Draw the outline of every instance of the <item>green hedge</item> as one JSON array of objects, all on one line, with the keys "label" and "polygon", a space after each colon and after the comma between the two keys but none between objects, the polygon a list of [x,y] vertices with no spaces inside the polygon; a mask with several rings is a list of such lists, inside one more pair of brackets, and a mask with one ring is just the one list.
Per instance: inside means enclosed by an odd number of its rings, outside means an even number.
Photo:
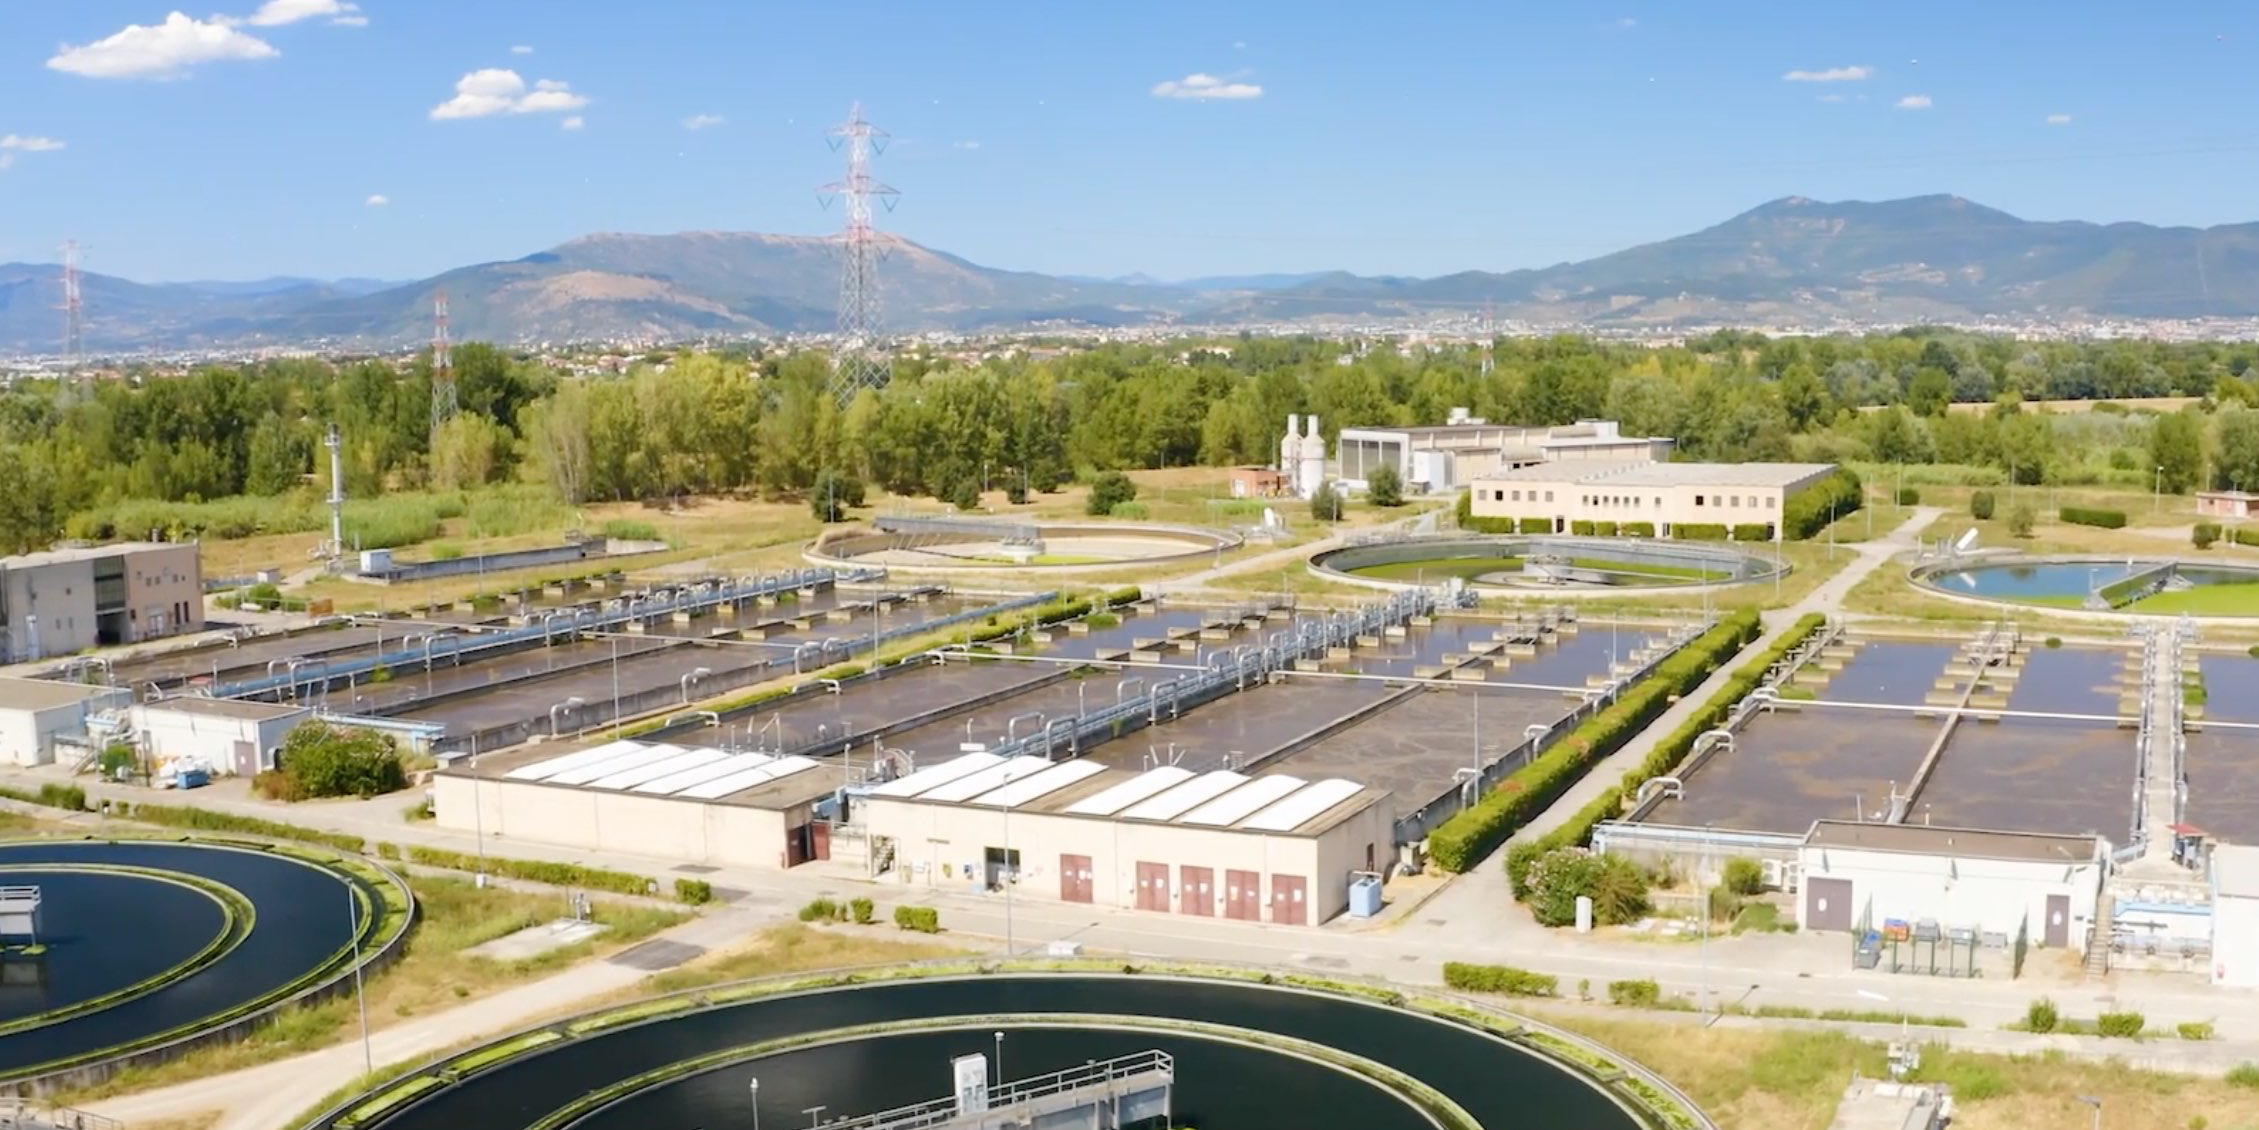
[{"label": "green hedge", "polygon": [[2250,546],[2259,546],[2259,529],[2238,526],[2227,531],[2228,539],[2234,544]]},{"label": "green hedge", "polygon": [[1729,531],[1727,525],[1720,523],[1677,523],[1672,528],[1672,537],[1680,540],[1723,541],[1728,538]]},{"label": "green hedge", "polygon": [[41,784],[36,793],[10,788],[0,787],[0,797],[24,803],[35,804],[75,812],[87,811],[87,798],[83,788],[50,782]]},{"label": "green hedge", "polygon": [[701,905],[711,902],[713,897],[713,888],[710,882],[691,878],[678,878],[673,881],[677,900],[688,905]]},{"label": "green hedge", "polygon": [[317,844],[351,854],[363,854],[366,842],[362,837],[195,807],[143,803],[138,805],[120,805],[115,811],[119,817],[140,822],[194,830],[231,832]]},{"label": "green hedge", "polygon": [[1458,990],[1532,997],[1551,997],[1557,995],[1558,978],[1509,966],[1447,962],[1444,967],[1444,981],[1447,987]]},{"label": "green hedge", "polygon": [[1772,526],[1767,523],[1740,523],[1732,526],[1732,539],[1738,542],[1766,542],[1772,540]]},{"label": "green hedge", "polygon": [[1781,525],[1787,540],[1802,540],[1815,534],[1836,519],[1858,511],[1863,503],[1863,492],[1858,475],[1846,468],[1839,468],[1831,475],[1789,498],[1783,505]]},{"label": "green hedge", "polygon": [[1607,986],[1608,998],[1612,1004],[1628,1007],[1653,1008],[1661,1001],[1660,985],[1652,979],[1610,981]]},{"label": "green hedge", "polygon": [[1554,523],[1553,519],[1541,517],[1526,517],[1519,520],[1518,527],[1518,532],[1522,534],[1550,534],[1554,532]]},{"label": "green hedge", "polygon": [[1620,529],[1620,523],[1610,520],[1596,520],[1593,524],[1593,531],[1597,536],[1606,537],[1613,537],[1618,536]]},{"label": "green hedge", "polygon": [[1624,536],[1633,537],[1646,537],[1650,538],[1656,536],[1656,524],[1650,521],[1630,521],[1621,523],[1620,530]]},{"label": "green hedge", "polygon": [[1895,495],[1895,504],[1904,507],[1918,506],[1920,502],[1920,493],[1918,489],[1907,487],[1897,488]]},{"label": "green hedge", "polygon": [[1570,524],[1570,531],[1573,536],[1593,536],[1596,532],[1596,524],[1593,520],[1585,519],[1575,519]]},{"label": "green hedge", "polygon": [[1762,631],[1756,611],[1743,609],[1657,665],[1654,673],[1622,693],[1618,699],[1577,726],[1475,804],[1460,811],[1428,834],[1430,858],[1445,871],[1463,872],[1548,806],[1587,772],[1591,764],[1615,751],[1667,708],[1674,697],[1700,684],[1707,675]]},{"label": "green hedge", "polygon": [[918,906],[899,906],[895,909],[893,917],[897,928],[928,934],[940,933],[937,908]]},{"label": "green hedge", "polygon": [[[640,875],[567,863],[514,859],[489,855],[483,858],[483,867],[486,873],[514,879],[639,896],[650,893],[656,881]],[[411,845],[405,852],[409,861],[420,865],[466,871],[478,871],[482,865],[480,857],[456,851]]]},{"label": "green hedge", "polygon": [[2109,529],[2123,528],[2126,523],[2126,515],[2123,511],[2080,507],[2062,507],[2059,511],[2059,518],[2066,523]]}]

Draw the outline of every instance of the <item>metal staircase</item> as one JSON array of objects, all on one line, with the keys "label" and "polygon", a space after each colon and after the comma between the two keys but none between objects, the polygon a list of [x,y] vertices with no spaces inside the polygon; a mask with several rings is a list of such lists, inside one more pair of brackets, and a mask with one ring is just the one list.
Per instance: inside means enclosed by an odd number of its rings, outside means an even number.
[{"label": "metal staircase", "polygon": [[2115,932],[2114,916],[2115,898],[2106,886],[2098,895],[2084,958],[2084,974],[2087,980],[2098,980],[2106,976],[2109,970],[2110,949]]}]

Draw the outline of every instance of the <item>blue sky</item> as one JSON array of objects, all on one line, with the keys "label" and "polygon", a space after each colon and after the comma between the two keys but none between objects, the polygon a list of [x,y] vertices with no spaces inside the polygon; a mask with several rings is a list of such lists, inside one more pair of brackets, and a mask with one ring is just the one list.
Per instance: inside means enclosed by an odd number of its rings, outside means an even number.
[{"label": "blue sky", "polygon": [[812,192],[839,172],[822,133],[857,99],[895,139],[876,171],[903,193],[888,229],[987,265],[1060,273],[1184,275],[1329,269],[1411,274],[1542,265],[1693,230],[1780,195],[1871,199],[1949,191],[2029,217],[2209,224],[2259,219],[2249,77],[2259,62],[2259,9],[2234,4],[1842,3],[1176,3],[785,4],[714,0],[210,0],[231,7],[171,17],[164,0],[8,0],[0,20],[0,260],[52,261],[66,237],[84,244],[87,269],[146,280],[304,275],[412,278],[474,261],[517,257],[589,231],[717,228],[817,234],[837,225]]}]

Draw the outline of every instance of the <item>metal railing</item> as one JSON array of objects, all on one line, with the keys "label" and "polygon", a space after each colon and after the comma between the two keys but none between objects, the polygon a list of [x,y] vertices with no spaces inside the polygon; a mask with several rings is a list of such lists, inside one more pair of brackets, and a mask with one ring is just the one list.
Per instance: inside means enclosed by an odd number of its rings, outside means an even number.
[{"label": "metal railing", "polygon": [[[1054,1096],[1113,1085],[1149,1075],[1166,1075],[1173,1079],[1173,1056],[1160,1050],[1150,1050],[1007,1083],[988,1089],[987,1110],[1001,1111]],[[908,1130],[949,1124],[971,1112],[960,1110],[958,1098],[951,1096],[853,1118],[824,1123],[828,1130]]]}]

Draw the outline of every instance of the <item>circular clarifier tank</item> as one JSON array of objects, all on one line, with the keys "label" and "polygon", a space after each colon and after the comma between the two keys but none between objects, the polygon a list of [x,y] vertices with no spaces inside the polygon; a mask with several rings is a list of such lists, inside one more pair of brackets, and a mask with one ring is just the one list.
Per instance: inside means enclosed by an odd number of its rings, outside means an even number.
[{"label": "circular clarifier tank", "polygon": [[1916,584],[1951,596],[2007,604],[2141,615],[2259,616],[2259,567],[2180,559],[2065,557],[2007,557],[1936,563],[1917,568],[1911,576]]}]

